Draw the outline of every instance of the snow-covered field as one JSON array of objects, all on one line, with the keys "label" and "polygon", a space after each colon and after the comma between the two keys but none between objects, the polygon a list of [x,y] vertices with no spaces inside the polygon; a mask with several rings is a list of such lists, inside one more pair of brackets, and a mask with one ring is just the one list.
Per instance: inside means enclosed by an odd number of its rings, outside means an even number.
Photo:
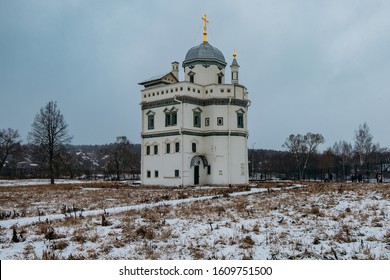
[{"label": "snow-covered field", "polygon": [[[9,186],[24,186],[41,185],[45,185],[47,184],[51,181],[47,179],[27,179],[23,180],[0,180],[0,187]],[[78,184],[93,183],[97,181],[76,180],[57,179],[55,182],[57,184]]]},{"label": "snow-covered field", "polygon": [[234,259],[390,259],[390,184],[380,184],[308,183],[304,185],[283,185],[279,183],[265,184],[247,189],[209,188],[150,188],[134,187],[121,183],[94,183],[77,184],[71,183],[52,186],[16,185],[0,187],[0,259]]}]

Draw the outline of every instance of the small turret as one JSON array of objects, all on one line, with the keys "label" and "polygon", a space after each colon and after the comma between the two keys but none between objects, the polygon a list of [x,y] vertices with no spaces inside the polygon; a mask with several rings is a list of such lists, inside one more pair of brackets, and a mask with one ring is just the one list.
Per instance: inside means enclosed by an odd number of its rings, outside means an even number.
[{"label": "small turret", "polygon": [[171,69],[172,74],[176,77],[177,80],[179,80],[179,63],[175,61],[171,63],[172,67],[172,71]]},{"label": "small turret", "polygon": [[236,58],[237,54],[236,55],[236,50],[234,50],[233,55],[233,60],[231,66],[230,64],[231,70],[231,83],[234,84],[238,84],[239,82],[238,76],[239,68],[240,67],[237,62]]}]

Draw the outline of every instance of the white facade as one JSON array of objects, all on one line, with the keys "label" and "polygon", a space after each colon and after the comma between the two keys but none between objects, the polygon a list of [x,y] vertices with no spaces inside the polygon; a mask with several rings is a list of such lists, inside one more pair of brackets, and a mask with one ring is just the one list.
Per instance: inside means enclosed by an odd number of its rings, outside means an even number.
[{"label": "white facade", "polygon": [[145,87],[141,92],[142,122],[142,154],[141,169],[143,185],[181,186],[204,185],[243,185],[248,183],[247,127],[247,114],[249,103],[247,89],[238,83],[238,66],[235,55],[231,66],[233,81],[229,84],[225,83],[225,69],[226,63],[221,52],[206,41],[189,50],[183,63],[185,77],[183,81],[178,81],[177,62],[172,63],[172,72],[153,78],[141,83]]}]

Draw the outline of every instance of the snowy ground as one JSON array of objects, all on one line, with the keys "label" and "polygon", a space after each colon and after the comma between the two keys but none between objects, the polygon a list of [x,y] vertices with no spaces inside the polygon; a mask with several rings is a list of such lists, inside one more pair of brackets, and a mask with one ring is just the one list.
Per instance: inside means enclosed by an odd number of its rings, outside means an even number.
[{"label": "snowy ground", "polygon": [[195,188],[177,189],[132,187],[125,184],[97,183],[91,184],[68,184],[52,186],[12,186],[0,188],[0,259],[234,259],[390,259],[390,185],[365,184],[315,183],[303,185],[288,186],[275,183],[253,187],[249,190],[221,188]]},{"label": "snowy ground", "polygon": [[[1,179],[0,182],[0,187],[9,186],[24,186],[41,185],[45,185],[47,184],[51,181],[47,179],[36,179],[16,180],[5,180]],[[91,183],[95,183],[96,181],[76,180],[56,179],[54,184],[80,184]]]}]

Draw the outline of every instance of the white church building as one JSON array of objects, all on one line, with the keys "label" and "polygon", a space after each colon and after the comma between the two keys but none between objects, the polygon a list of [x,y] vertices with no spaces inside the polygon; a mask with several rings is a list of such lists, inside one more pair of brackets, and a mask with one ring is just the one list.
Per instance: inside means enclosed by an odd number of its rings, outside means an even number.
[{"label": "white church building", "polygon": [[[248,183],[248,157],[247,150],[248,128],[247,124],[248,108],[250,104],[246,87],[239,83],[239,66],[234,52],[229,74],[224,72],[227,64],[224,56],[220,50],[210,44],[207,39],[207,22],[206,15],[202,18],[204,25],[203,42],[188,51],[182,64],[184,71],[184,81],[179,81],[179,63],[173,61],[170,72],[149,79],[140,83],[144,88],[141,92],[142,126],[142,154],[141,161],[142,185],[148,186],[155,185],[169,186],[218,185],[244,185]],[[229,84],[226,80],[226,75],[231,76]]]}]

